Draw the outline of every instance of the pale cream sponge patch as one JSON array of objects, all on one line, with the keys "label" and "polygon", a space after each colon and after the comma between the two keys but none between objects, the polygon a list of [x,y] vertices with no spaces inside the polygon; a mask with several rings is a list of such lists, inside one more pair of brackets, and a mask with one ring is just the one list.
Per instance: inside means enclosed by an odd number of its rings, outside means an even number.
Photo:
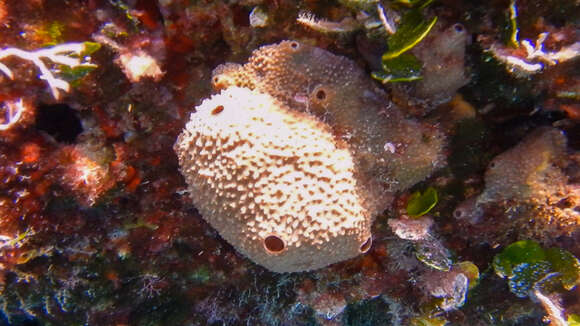
[{"label": "pale cream sponge patch", "polygon": [[293,272],[311,270],[354,257],[371,247],[371,224],[377,212],[376,199],[356,168],[349,146],[334,137],[329,127],[312,116],[289,108],[269,95],[238,87],[230,87],[199,105],[174,146],[179,159],[181,171],[188,184],[191,198],[203,217],[230,243],[239,251],[255,262],[275,272]]}]

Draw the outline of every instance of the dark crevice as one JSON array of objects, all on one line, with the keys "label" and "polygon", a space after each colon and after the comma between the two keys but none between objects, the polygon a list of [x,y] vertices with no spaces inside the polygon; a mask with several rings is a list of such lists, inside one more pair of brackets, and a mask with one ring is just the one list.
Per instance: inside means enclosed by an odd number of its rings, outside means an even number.
[{"label": "dark crevice", "polygon": [[78,116],[76,111],[66,104],[53,104],[51,105],[39,105],[36,112],[36,120],[35,125],[37,130],[44,131],[59,142],[66,143],[74,143],[76,140],[78,135],[83,131],[82,124]]}]

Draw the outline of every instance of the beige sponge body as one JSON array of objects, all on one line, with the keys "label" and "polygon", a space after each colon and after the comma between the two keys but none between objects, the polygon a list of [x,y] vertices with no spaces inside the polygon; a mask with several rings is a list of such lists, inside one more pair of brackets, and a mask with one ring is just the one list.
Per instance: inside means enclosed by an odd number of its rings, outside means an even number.
[{"label": "beige sponge body", "polygon": [[371,244],[371,225],[378,208],[373,200],[377,196],[356,168],[350,150],[344,142],[336,140],[328,126],[310,115],[290,109],[270,96],[245,88],[231,87],[204,101],[196,110],[175,144],[182,172],[189,186],[191,198],[203,217],[234,247],[255,262],[275,272],[295,272],[315,269],[356,256],[368,250]]}]

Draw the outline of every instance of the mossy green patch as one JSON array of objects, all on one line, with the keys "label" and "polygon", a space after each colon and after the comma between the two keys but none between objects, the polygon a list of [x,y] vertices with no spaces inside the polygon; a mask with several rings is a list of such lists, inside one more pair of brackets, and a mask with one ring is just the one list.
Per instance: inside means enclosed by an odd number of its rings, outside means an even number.
[{"label": "mossy green patch", "polygon": [[83,42],[84,48],[81,54],[81,56],[90,56],[101,48],[101,44],[94,42],[90,42],[86,41],[88,42]]},{"label": "mossy green patch", "polygon": [[514,48],[518,48],[519,46],[519,29],[517,23],[517,9],[515,0],[510,1],[509,12],[509,28],[508,26],[509,33],[509,37],[507,41],[508,45]]},{"label": "mossy green patch", "polygon": [[43,47],[50,47],[64,42],[63,34],[65,29],[65,27],[63,23],[57,21],[53,21],[48,24],[42,29],[36,31],[38,35],[42,37],[47,40],[43,45]]},{"label": "mossy green patch", "polygon": [[83,78],[96,68],[98,66],[92,65],[80,65],[75,67],[65,66],[61,66],[59,74],[62,78],[70,83],[73,87],[77,87],[80,83],[82,78]]},{"label": "mossy green patch", "polygon": [[480,276],[479,269],[475,264],[470,261],[463,261],[458,263],[453,266],[453,269],[456,269],[460,271],[469,279],[469,288],[470,290],[474,288],[474,287],[478,285]]},{"label": "mossy green patch", "polygon": [[576,286],[580,281],[580,264],[577,258],[573,256],[570,252],[563,250],[559,248],[550,248],[545,251],[546,253],[546,258],[551,264],[552,268],[555,272],[559,273],[559,278],[562,283],[562,285],[565,289],[570,290]]}]

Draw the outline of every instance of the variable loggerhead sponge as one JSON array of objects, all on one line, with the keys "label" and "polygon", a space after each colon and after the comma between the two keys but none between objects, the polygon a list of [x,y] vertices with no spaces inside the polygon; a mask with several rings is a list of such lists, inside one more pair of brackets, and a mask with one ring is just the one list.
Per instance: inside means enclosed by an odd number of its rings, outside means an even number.
[{"label": "variable loggerhead sponge", "polygon": [[336,136],[349,144],[358,167],[366,175],[384,188],[386,196],[398,191],[405,190],[428,177],[435,169],[444,165],[445,157],[443,153],[444,137],[435,126],[406,118],[362,68],[348,58],[339,56],[319,48],[295,41],[284,41],[277,44],[264,46],[254,51],[246,64],[227,63],[216,68],[212,77],[213,86],[218,90],[232,86],[246,87],[268,94],[295,110],[308,113],[329,125]]},{"label": "variable loggerhead sponge", "polygon": [[293,110],[270,96],[246,88],[230,87],[208,99],[198,106],[174,146],[193,201],[203,217],[234,247],[255,262],[275,272],[295,272],[315,269],[356,256],[371,248],[371,221],[378,212],[376,193],[357,169],[348,145],[334,136],[328,126],[311,115]]},{"label": "variable loggerhead sponge", "polygon": [[563,192],[567,181],[563,168],[566,163],[566,138],[560,130],[552,128],[544,127],[536,130],[526,137],[516,146],[494,158],[490,163],[485,174],[485,191],[478,197],[478,202],[481,203],[504,200],[514,200],[523,201],[531,199],[538,199],[544,202],[546,197]]}]

